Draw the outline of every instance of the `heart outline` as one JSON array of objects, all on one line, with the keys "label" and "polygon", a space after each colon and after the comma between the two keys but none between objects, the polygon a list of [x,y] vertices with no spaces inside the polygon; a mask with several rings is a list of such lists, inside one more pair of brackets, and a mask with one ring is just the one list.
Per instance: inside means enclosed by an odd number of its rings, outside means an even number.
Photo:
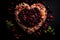
[{"label": "heart outline", "polygon": [[[20,27],[25,31],[30,34],[31,34],[37,30],[42,26],[45,21],[47,17],[47,13],[46,9],[44,5],[40,3],[34,3],[34,4],[30,6],[26,3],[23,3],[16,5],[15,11],[15,15],[16,19],[15,17],[16,21]],[[28,28],[22,24],[20,24],[20,19],[18,17],[19,12],[21,12],[24,8],[25,10],[25,8],[29,10],[32,9],[36,8],[40,11],[41,15],[42,15],[40,20],[42,21],[37,25],[33,27],[29,28],[28,26]],[[18,21],[19,22],[17,22],[17,21]]]}]

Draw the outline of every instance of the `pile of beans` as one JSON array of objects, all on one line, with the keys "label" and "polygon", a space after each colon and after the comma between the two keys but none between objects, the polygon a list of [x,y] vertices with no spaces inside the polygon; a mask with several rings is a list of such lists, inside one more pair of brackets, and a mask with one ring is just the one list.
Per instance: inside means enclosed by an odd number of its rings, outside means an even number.
[{"label": "pile of beans", "polygon": [[32,27],[36,25],[38,25],[39,21],[40,23],[40,18],[41,18],[39,10],[37,8],[31,9],[29,10],[25,8],[26,9],[24,9],[18,14],[19,20],[20,18],[21,23],[27,27]]}]

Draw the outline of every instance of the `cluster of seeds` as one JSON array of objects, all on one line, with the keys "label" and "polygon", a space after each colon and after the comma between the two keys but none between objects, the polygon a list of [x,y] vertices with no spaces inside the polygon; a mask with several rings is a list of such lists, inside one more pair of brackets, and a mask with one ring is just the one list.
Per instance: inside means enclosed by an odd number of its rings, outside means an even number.
[{"label": "cluster of seeds", "polygon": [[32,27],[36,25],[40,22],[40,13],[37,8],[35,8],[30,10],[24,9],[20,12],[18,16],[19,16],[19,20],[20,19],[22,24],[28,27]]}]

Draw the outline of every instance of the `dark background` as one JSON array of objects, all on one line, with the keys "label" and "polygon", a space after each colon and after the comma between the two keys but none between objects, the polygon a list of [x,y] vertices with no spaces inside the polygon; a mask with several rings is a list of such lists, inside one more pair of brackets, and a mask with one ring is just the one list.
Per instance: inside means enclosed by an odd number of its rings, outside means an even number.
[{"label": "dark background", "polygon": [[[53,22],[54,27],[55,29],[56,35],[56,39],[55,39],[52,37],[51,39],[55,40],[59,40],[60,38],[59,39],[60,31],[60,1],[58,0],[45,0],[47,4],[53,12],[54,17]],[[0,31],[1,34],[0,34],[2,38],[1,39],[1,40],[5,38],[6,40],[8,38],[7,33],[6,27],[4,21],[5,23],[6,18],[7,20],[8,10],[7,9],[9,4],[11,1],[15,1],[17,4],[17,1],[13,0],[1,0],[0,3],[0,26],[1,24],[0,29],[1,33]],[[46,40],[47,40],[48,37],[45,37]],[[43,39],[42,38],[42,40],[43,40]]]}]

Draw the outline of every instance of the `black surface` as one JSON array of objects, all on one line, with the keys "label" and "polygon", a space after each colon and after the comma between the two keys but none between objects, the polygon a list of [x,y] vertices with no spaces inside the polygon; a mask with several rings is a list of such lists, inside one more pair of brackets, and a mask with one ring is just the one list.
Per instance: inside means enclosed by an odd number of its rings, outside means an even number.
[{"label": "black surface", "polygon": [[[50,8],[53,12],[54,17],[53,24],[55,28],[56,33],[57,35],[56,34],[56,39],[52,36],[51,35],[47,36],[44,36],[40,39],[43,40],[59,40],[60,38],[59,39],[60,32],[59,34],[60,30],[60,1],[58,0],[46,0],[46,2]],[[14,36],[10,37],[11,35],[6,34],[9,33],[6,31],[8,31],[5,25],[5,20],[9,17],[7,16],[8,14],[8,10],[7,9],[9,5],[10,7],[10,2],[15,0],[1,0],[0,3],[0,29],[1,33],[0,31],[1,34],[0,34],[2,38],[1,39],[1,40],[4,39],[8,40],[13,39],[12,37]],[[18,4],[16,0],[15,2]],[[15,6],[15,5],[14,4],[14,6]],[[51,36],[51,37],[50,38],[50,36]]]}]

